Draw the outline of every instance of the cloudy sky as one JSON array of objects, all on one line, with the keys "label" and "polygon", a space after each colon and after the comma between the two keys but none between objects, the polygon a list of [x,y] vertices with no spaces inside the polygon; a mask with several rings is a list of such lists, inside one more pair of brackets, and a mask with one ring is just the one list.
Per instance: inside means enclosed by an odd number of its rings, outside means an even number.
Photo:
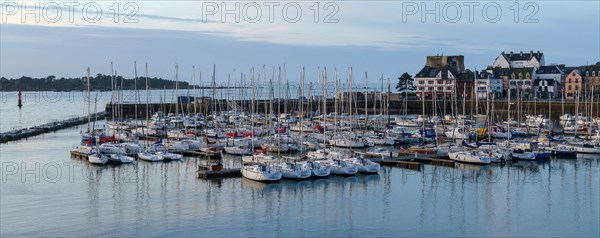
[{"label": "cloudy sky", "polygon": [[600,1],[587,1],[543,1],[539,2],[509,1],[454,2],[448,1],[298,1],[264,2],[242,1],[139,1],[125,2],[109,1],[87,2],[25,1],[2,1],[0,33],[0,75],[4,77],[19,77],[23,75],[37,77],[52,75],[67,77],[82,76],[89,65],[93,73],[109,73],[111,60],[120,75],[133,76],[133,62],[148,63],[151,76],[174,78],[176,62],[180,67],[180,79],[190,81],[192,64],[207,81],[215,63],[218,82],[226,82],[228,73],[248,73],[253,65],[260,74],[264,64],[270,77],[273,67],[286,65],[289,80],[298,80],[303,65],[307,71],[307,80],[316,80],[317,69],[326,67],[329,73],[335,68],[344,79],[348,67],[352,66],[355,76],[369,72],[369,79],[396,78],[403,72],[414,74],[424,65],[426,55],[465,55],[466,67],[484,69],[503,51],[541,51],[545,53],[546,63],[563,63],[569,65],[581,65],[600,61]]}]

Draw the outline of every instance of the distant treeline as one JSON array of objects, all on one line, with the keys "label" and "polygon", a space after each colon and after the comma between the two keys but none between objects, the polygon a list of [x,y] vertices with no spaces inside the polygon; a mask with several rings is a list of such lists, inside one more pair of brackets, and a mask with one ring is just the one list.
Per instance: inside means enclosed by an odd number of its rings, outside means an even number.
[{"label": "distant treeline", "polygon": [[[0,91],[18,91],[19,85],[22,91],[80,91],[87,90],[87,77],[75,78],[58,78],[52,75],[45,78],[33,78],[24,76],[17,79],[8,79],[4,77],[0,77]],[[90,77],[90,88],[93,92],[97,90],[104,91],[109,91],[112,89],[111,84],[111,76],[99,74],[94,77]],[[155,77],[153,78],[149,78],[149,87],[152,89],[175,89],[176,82],[172,80],[167,80]],[[126,79],[121,76],[115,76],[115,85],[118,89],[129,90],[135,89],[135,79]],[[146,87],[146,77],[139,77],[137,80],[137,88],[143,91]],[[187,89],[190,85],[186,82],[179,82],[179,89]]]}]

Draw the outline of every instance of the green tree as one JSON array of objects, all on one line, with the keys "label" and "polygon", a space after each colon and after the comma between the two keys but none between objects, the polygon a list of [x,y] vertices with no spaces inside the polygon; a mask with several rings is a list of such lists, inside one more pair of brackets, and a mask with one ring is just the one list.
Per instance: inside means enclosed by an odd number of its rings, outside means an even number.
[{"label": "green tree", "polygon": [[414,80],[410,74],[406,72],[402,74],[398,79],[399,80],[396,86],[396,88],[397,90],[406,94],[410,91],[412,91],[416,90],[416,86],[414,84]]}]

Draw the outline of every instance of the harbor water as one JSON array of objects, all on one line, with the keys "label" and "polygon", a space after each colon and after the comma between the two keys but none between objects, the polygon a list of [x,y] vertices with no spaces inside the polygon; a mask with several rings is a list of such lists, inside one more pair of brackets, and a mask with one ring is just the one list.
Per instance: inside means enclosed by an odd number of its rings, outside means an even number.
[{"label": "harbor water", "polygon": [[[93,166],[86,161],[69,158],[69,148],[78,141],[84,125],[0,145],[1,155],[0,236],[161,236],[244,237],[251,236],[284,237],[415,236],[465,236],[488,237],[508,236],[539,237],[597,237],[600,233],[600,158],[554,159],[544,162],[519,162],[482,166],[458,164],[454,167],[445,167],[426,164],[418,171],[385,166],[377,175],[361,175],[301,181],[282,181],[278,183],[264,184],[241,178],[206,180],[196,178],[196,169],[201,160],[187,157],[182,161],[152,163],[140,161],[134,164],[115,166]],[[241,158],[225,156],[224,167],[240,167]]]}]

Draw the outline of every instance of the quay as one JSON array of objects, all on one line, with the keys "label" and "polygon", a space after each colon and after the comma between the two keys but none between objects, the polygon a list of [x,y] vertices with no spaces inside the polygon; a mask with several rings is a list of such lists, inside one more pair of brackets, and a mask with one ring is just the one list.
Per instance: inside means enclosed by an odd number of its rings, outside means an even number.
[{"label": "quay", "polygon": [[[13,130],[8,132],[0,133],[0,143],[6,143],[10,141],[19,140],[49,132],[51,132],[70,127],[87,123],[88,121],[88,117],[78,117],[52,122],[32,127]],[[101,119],[106,118],[111,113],[103,112],[99,112],[101,113],[92,114],[91,117]]]},{"label": "quay", "polygon": [[[151,104],[120,103],[106,104],[105,109],[108,112],[114,109],[116,116],[123,118],[134,118],[136,114],[140,120],[146,113],[146,109],[150,115],[160,111],[166,113],[182,113],[187,114],[196,112],[206,115],[210,114],[214,111],[222,111],[228,108],[236,108],[239,112],[244,111],[249,111],[251,107],[251,100],[238,100],[234,102],[220,99],[204,99],[204,101],[180,103],[149,103]],[[439,114],[437,115],[463,114],[463,105],[456,109],[456,113],[452,112],[452,100],[439,100],[435,101],[430,99],[423,100],[412,98],[406,100],[406,105],[402,98],[391,98],[389,102],[389,108],[383,108],[384,113],[388,113],[391,115],[397,115],[406,113],[408,115],[420,115],[424,112],[427,115]],[[564,113],[575,113],[577,106],[580,112],[584,111],[585,103],[577,103],[573,101],[565,101],[564,104],[559,101],[521,101],[521,107],[537,115],[542,114],[548,114],[548,108],[551,107],[551,118],[557,121],[561,115],[564,107]],[[300,103],[298,99],[279,100],[255,100],[255,108],[258,113],[265,113],[273,104],[273,108],[282,108],[282,113],[296,111],[299,107]],[[489,105],[493,106],[496,113],[500,115],[507,115],[508,111],[508,103],[506,100],[498,99]],[[464,105],[465,114],[474,113],[476,104],[473,99],[468,99],[464,102],[458,102]],[[383,105],[386,105],[386,101],[374,100],[370,99],[367,103],[367,107],[371,115],[373,108],[379,108]],[[365,102],[364,98],[358,95],[355,108],[358,114],[364,114]],[[303,102],[305,110],[309,108],[316,110],[322,102],[318,100],[310,100]],[[335,112],[335,99],[328,98],[326,102],[327,106],[327,113]],[[594,109],[594,117],[600,115],[600,103]],[[517,104],[514,98],[510,104]],[[511,106],[516,109],[516,105]],[[380,108],[375,110],[379,112]],[[434,108],[438,111],[434,112]]]}]

